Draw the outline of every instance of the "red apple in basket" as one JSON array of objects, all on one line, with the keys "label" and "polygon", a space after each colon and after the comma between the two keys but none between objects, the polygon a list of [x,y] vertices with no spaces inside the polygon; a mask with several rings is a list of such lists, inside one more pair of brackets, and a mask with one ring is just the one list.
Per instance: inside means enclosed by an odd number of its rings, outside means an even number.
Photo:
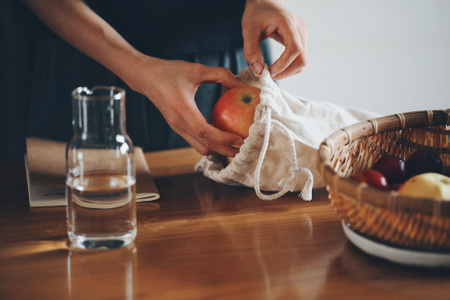
[{"label": "red apple in basket", "polygon": [[389,185],[395,185],[393,184],[403,183],[407,178],[406,164],[405,161],[398,157],[393,155],[388,155],[381,158],[373,165],[372,169],[376,170],[380,172],[385,176],[387,180]]},{"label": "red apple in basket", "polygon": [[211,119],[211,124],[217,128],[226,131],[238,134],[244,139],[249,136],[249,129],[254,121],[254,115],[256,107],[260,102],[259,94],[261,89],[254,87],[246,86],[244,87],[238,87],[232,88],[225,92],[218,100],[213,109]]},{"label": "red apple in basket", "polygon": [[443,163],[439,155],[429,150],[425,149],[421,149],[416,151],[410,156],[406,162],[406,166],[408,174],[411,177],[419,174],[432,172],[433,173],[442,173],[443,169]]},{"label": "red apple in basket", "polygon": [[370,169],[366,170],[363,170],[356,174],[353,178],[354,181],[361,182],[368,184],[368,185],[379,189],[383,189],[385,190],[389,188],[388,182],[387,181],[384,175],[380,172],[376,170]]}]

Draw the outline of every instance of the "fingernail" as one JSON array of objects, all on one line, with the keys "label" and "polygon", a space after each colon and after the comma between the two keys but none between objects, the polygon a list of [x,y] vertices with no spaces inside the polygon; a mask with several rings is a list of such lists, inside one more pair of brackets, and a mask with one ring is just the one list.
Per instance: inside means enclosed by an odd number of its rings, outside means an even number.
[{"label": "fingernail", "polygon": [[233,145],[240,146],[243,144],[243,140],[241,139],[237,139],[239,140],[235,140],[233,144]]},{"label": "fingernail", "polygon": [[280,72],[274,72],[273,70],[269,70],[270,72],[271,78],[275,78],[279,73]]},{"label": "fingernail", "polygon": [[252,66],[252,68],[256,74],[261,75],[262,71],[263,71],[263,67],[259,62],[255,62]]}]

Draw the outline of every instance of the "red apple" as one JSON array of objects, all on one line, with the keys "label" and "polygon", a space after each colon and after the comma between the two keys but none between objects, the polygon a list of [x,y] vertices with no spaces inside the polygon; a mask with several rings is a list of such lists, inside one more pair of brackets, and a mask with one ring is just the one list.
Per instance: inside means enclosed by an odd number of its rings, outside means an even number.
[{"label": "red apple", "polygon": [[382,173],[386,178],[389,184],[392,185],[398,183],[403,183],[407,178],[406,164],[405,161],[398,157],[393,155],[388,155],[381,158],[373,165],[372,169],[376,170]]},{"label": "red apple", "polygon": [[425,149],[421,149],[414,152],[408,159],[406,163],[406,166],[408,174],[411,177],[419,174],[432,172],[435,173],[443,173],[443,163],[439,155],[435,153],[430,150]]},{"label": "red apple", "polygon": [[376,188],[385,190],[389,188],[388,182],[382,173],[376,170],[371,169],[365,170],[364,170],[356,174],[352,179],[358,182],[363,182],[371,186]]},{"label": "red apple", "polygon": [[389,185],[389,188],[388,189],[392,191],[398,191],[399,189],[403,184],[404,183],[394,183],[396,184]]},{"label": "red apple", "polygon": [[244,139],[249,136],[249,128],[253,123],[256,106],[260,103],[259,92],[260,94],[260,89],[255,87],[246,86],[244,87],[236,87],[228,90],[218,100],[213,109],[211,119],[211,124],[217,128],[240,135]]}]

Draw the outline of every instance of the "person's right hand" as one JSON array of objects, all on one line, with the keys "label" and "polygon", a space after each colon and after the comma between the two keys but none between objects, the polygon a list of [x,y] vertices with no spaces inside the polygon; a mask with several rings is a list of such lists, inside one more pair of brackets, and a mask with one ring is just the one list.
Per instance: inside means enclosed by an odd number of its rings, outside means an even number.
[{"label": "person's right hand", "polygon": [[210,154],[216,152],[233,158],[239,151],[232,145],[240,145],[244,142],[241,137],[236,134],[222,131],[209,124],[199,110],[194,99],[195,94],[199,86],[204,83],[220,83],[227,88],[246,85],[238,79],[226,68],[212,67],[200,64],[181,61],[164,60],[151,57],[143,56],[144,63],[138,66],[139,70],[133,78],[132,82],[128,82],[130,87],[148,97],[160,111],[172,129],[185,139],[190,145],[203,155]]}]

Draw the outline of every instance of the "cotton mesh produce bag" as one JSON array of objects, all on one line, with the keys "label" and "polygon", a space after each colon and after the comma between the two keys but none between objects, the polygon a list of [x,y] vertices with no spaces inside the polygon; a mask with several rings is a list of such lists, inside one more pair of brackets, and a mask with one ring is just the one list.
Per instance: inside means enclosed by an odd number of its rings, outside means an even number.
[{"label": "cotton mesh produce bag", "polygon": [[302,198],[308,201],[312,199],[312,189],[324,187],[325,183],[320,177],[317,167],[317,153],[320,143],[333,132],[345,126],[379,116],[371,112],[343,107],[324,101],[313,101],[295,97],[281,88],[271,79],[270,74],[266,65],[261,75],[255,74],[251,68],[247,67],[238,74],[239,78],[247,84],[261,89],[260,96],[260,103],[256,108],[253,123],[249,131],[249,137],[244,140],[239,152],[229,164],[225,166],[218,155],[209,155],[202,158],[195,167],[197,171],[202,171],[205,176],[215,181],[230,185],[241,185],[253,187],[258,197],[264,200],[271,200],[276,199],[288,192],[299,191]]}]

